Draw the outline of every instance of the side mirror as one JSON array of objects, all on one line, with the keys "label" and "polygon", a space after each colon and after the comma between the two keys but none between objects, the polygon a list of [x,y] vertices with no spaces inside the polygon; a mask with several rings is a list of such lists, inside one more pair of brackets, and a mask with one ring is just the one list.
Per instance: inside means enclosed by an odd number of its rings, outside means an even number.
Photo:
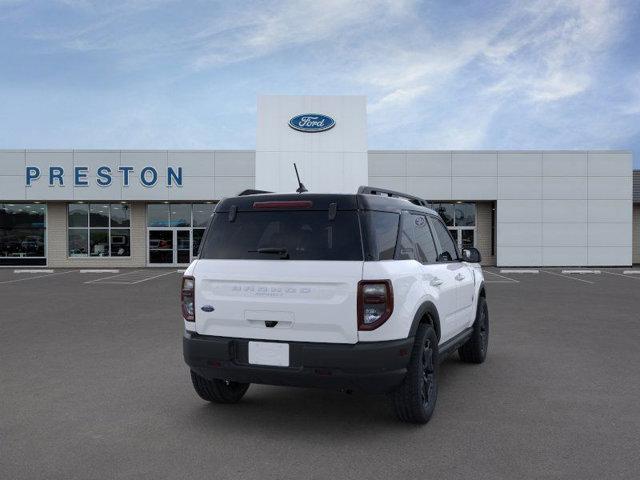
[{"label": "side mirror", "polygon": [[462,260],[466,262],[473,263],[481,263],[481,255],[478,249],[471,247],[467,247],[462,250]]}]

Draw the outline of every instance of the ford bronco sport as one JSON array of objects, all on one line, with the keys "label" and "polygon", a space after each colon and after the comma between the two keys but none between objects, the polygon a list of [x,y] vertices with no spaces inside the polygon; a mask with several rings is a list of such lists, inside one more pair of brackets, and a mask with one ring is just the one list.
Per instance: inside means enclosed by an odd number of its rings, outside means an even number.
[{"label": "ford bronco sport", "polygon": [[463,362],[483,363],[487,352],[489,330],[487,305],[479,252],[471,247],[460,254],[441,218],[420,199],[392,191],[361,187],[357,194],[253,194],[223,199],[217,206],[202,242],[199,256],[187,269],[182,280],[181,299],[185,330],[183,340],[184,358],[191,370],[192,383],[198,395],[210,402],[231,403],[239,401],[252,383],[295,386],[310,386],[389,394],[398,417],[405,422],[426,423],[433,413],[438,389],[438,363],[456,349]]}]

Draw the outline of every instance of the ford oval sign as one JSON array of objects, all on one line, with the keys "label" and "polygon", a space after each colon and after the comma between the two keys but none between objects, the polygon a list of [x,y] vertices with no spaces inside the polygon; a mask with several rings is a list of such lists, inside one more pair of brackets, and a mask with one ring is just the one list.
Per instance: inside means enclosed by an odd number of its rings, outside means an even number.
[{"label": "ford oval sign", "polygon": [[328,116],[320,114],[310,113],[298,115],[290,119],[289,126],[294,129],[299,131],[312,133],[325,131],[330,129],[335,126],[335,120]]}]

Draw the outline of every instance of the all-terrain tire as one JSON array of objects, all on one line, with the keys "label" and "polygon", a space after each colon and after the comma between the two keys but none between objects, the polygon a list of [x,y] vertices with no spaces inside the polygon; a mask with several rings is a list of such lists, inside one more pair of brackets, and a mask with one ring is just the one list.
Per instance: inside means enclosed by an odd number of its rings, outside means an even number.
[{"label": "all-terrain tire", "polygon": [[437,396],[438,343],[435,331],[430,324],[421,324],[417,331],[406,376],[403,382],[391,395],[397,417],[401,420],[406,422],[423,424],[429,422],[435,407]]},{"label": "all-terrain tire", "polygon": [[191,371],[191,377],[194,388],[197,394],[203,399],[210,402],[228,404],[237,403],[244,396],[250,385],[249,383],[240,383],[216,379],[210,380],[203,377]]},{"label": "all-terrain tire", "polygon": [[463,362],[479,364],[484,362],[487,354],[489,335],[489,317],[487,303],[483,296],[478,299],[476,318],[473,325],[473,331],[471,336],[464,345],[458,349],[459,356]]}]

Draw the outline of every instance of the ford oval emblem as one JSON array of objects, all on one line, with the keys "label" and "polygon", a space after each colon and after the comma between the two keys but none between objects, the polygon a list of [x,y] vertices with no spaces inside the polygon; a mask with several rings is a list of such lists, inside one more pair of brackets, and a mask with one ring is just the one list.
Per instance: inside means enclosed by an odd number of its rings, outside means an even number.
[{"label": "ford oval emblem", "polygon": [[330,129],[335,126],[335,120],[326,115],[314,113],[307,113],[305,114],[298,115],[290,119],[289,126],[294,129],[299,131],[312,133],[325,131]]}]

